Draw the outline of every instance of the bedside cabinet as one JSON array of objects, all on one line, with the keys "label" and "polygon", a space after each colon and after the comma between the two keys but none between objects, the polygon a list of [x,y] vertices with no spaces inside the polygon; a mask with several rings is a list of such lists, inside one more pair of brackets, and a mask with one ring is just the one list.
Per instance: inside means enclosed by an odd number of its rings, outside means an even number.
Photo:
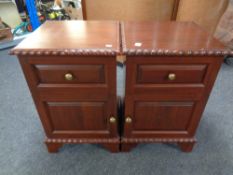
[{"label": "bedside cabinet", "polygon": [[[49,152],[57,152],[63,144],[96,143],[102,145],[111,152],[129,151],[139,143],[176,143],[183,151],[188,152],[192,151],[195,141],[195,134],[200,120],[224,56],[229,52],[225,50],[224,46],[193,23],[187,22],[125,22],[103,21],[52,21],[44,24],[16,47],[11,50],[11,54],[17,55],[26,79],[47,137],[45,141]],[[125,62],[121,73],[117,74],[117,61]],[[123,81],[125,77],[125,85]]]},{"label": "bedside cabinet", "polygon": [[32,95],[42,123],[47,137],[45,142],[49,152],[57,152],[62,145],[68,143],[96,143],[101,144],[112,152],[118,152],[120,140],[118,133],[117,103],[116,92],[116,55],[120,52],[119,33],[119,22],[94,22],[72,21],[54,22],[45,23],[30,36],[10,52],[17,55],[21,65]]},{"label": "bedside cabinet", "polygon": [[196,141],[195,134],[197,128],[215,80],[223,59],[223,55],[224,47],[218,42],[193,23],[185,22],[122,22],[121,27],[123,52],[126,56],[126,83],[125,100],[124,129],[122,141],[122,151],[128,151],[139,143],[151,143],[155,142],[164,143],[177,143],[183,151],[187,152],[191,151]]}]

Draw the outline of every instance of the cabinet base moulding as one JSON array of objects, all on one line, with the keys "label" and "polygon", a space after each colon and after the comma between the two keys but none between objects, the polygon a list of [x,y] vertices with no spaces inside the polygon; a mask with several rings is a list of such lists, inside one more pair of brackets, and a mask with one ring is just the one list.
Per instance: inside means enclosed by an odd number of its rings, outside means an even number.
[{"label": "cabinet base moulding", "polygon": [[65,144],[83,144],[87,143],[88,144],[99,144],[103,146],[106,149],[113,153],[116,153],[120,151],[120,146],[119,148],[120,140],[119,138],[107,139],[89,139],[91,138],[85,139],[72,139],[74,138],[68,139],[53,139],[47,138],[45,141],[46,147],[47,145],[48,152],[53,153],[57,153],[61,147]]},{"label": "cabinet base moulding", "polygon": [[122,141],[122,143],[174,143],[172,142],[181,143],[195,143],[197,140],[194,138],[124,138],[120,141]]},{"label": "cabinet base moulding", "polygon": [[191,152],[193,148],[195,143],[196,143],[196,139],[194,138],[166,138],[162,139],[156,138],[123,138],[121,141],[121,151],[125,152],[129,152],[132,149],[138,145],[136,144],[145,143],[176,143],[183,152]]}]

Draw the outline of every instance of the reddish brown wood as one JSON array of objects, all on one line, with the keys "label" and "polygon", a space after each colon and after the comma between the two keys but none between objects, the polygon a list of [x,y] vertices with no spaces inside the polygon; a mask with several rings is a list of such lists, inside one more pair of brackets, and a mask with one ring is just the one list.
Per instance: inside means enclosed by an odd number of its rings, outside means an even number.
[{"label": "reddish brown wood", "polygon": [[121,29],[126,32],[122,32],[122,41],[123,51],[126,55],[135,56],[143,55],[150,56],[154,55],[156,56],[160,55],[169,56],[218,56],[229,54],[232,52],[226,50],[224,46],[219,42],[211,35],[207,33],[201,28],[193,22],[157,22],[146,21],[142,22],[121,22]]},{"label": "reddish brown wood", "polygon": [[81,2],[82,10],[83,20],[87,20],[86,6],[86,4],[85,0],[82,0]]},{"label": "reddish brown wood", "polygon": [[134,129],[140,131],[140,130],[144,131],[149,130],[167,131],[171,130],[176,131],[181,131],[186,130],[187,127],[189,123],[189,121],[192,116],[192,110],[194,106],[194,102],[162,102],[164,101],[156,102],[145,102],[141,101],[139,102],[135,102],[134,107],[135,107],[134,120]]},{"label": "reddish brown wood", "polygon": [[57,153],[59,150],[63,145],[62,143],[50,143],[46,142],[46,145],[49,153]]},{"label": "reddish brown wood", "polygon": [[179,8],[180,0],[175,0],[174,3],[172,15],[171,20],[174,20],[175,21],[177,17],[178,10]]},{"label": "reddish brown wood", "polygon": [[[206,65],[170,65],[166,64],[168,65],[138,65],[137,72],[137,80],[135,80],[139,83],[150,83],[148,84],[157,83],[200,83],[203,81],[204,75],[206,71]],[[169,74],[171,73],[176,75],[176,79],[174,80],[169,80]]]},{"label": "reddish brown wood", "polygon": [[193,149],[195,143],[177,143],[180,148],[183,152],[191,152]]},{"label": "reddish brown wood", "polygon": [[[98,143],[113,152],[118,152],[120,140],[118,132],[119,124],[124,126],[121,141],[123,151],[128,151],[139,143],[150,143],[154,142],[171,143],[177,143],[185,151],[191,151],[195,140],[195,133],[223,59],[222,55],[226,53],[223,45],[192,23],[156,22],[131,22],[121,23],[121,29],[119,33],[119,22],[76,22],[48,22],[10,52],[17,55],[21,65],[35,103],[47,137],[46,143],[50,152],[56,152],[62,144],[71,143]],[[123,105],[125,117],[117,118],[116,75],[116,55],[126,54],[126,83],[125,102],[119,103]],[[64,76],[68,73],[73,74],[73,80],[67,80]],[[174,81],[168,78],[171,73],[176,75]],[[62,32],[65,37],[59,37]],[[115,120],[109,119],[115,116]],[[118,38],[121,32],[121,39]]]},{"label": "reddish brown wood", "polygon": [[130,151],[138,145],[134,143],[122,143],[121,146],[121,151],[124,152],[129,152]]},{"label": "reddish brown wood", "polygon": [[[215,80],[223,58],[222,56],[212,56],[208,51],[213,49],[225,51],[223,46],[197,26],[192,23],[156,22],[125,22],[122,28],[124,32],[123,37],[123,46],[126,56],[126,82],[125,105],[125,120],[128,116],[133,120],[130,122],[125,121],[124,125],[124,133],[122,141],[122,145],[128,143],[133,144],[147,142],[145,143],[157,142],[178,143],[182,150],[188,152],[192,150],[195,140],[195,132],[206,104]],[[171,73],[176,74],[176,79],[171,80],[167,77]],[[193,52],[199,52],[202,48],[206,52],[200,56],[199,54],[194,55]],[[160,52],[158,48],[168,50],[168,52]],[[182,50],[182,54],[178,53]]]},{"label": "reddish brown wood", "polygon": [[[117,22],[67,22],[49,22],[41,27],[29,37],[13,49],[13,53],[19,51],[18,57],[38,111],[41,120],[47,137],[46,143],[49,152],[56,152],[62,144],[71,143],[97,143],[104,144],[110,151],[115,152],[119,150],[118,122],[117,113],[116,82],[116,56],[119,51],[119,27]],[[69,80],[65,79],[66,73],[73,74],[73,79]],[[71,54],[72,49],[80,49],[78,54]],[[110,117],[115,117],[116,122],[110,122]],[[32,54],[32,50],[36,50],[41,53]],[[46,49],[49,49],[51,54],[47,54]],[[108,54],[109,48],[113,54]],[[105,24],[105,27],[99,27]]]},{"label": "reddish brown wood", "polygon": [[115,56],[120,51],[119,36],[119,23],[115,21],[58,21],[49,21],[44,24],[29,37],[25,39],[17,46],[12,50],[11,49],[12,54],[19,55],[57,55],[61,56],[66,55],[72,56],[73,55],[77,55],[81,56],[83,55],[90,56],[88,55],[101,56]]},{"label": "reddish brown wood", "polygon": [[[102,65],[35,65],[36,71],[41,83],[58,83],[65,84],[70,83],[74,84],[85,83],[104,83],[105,79],[104,72],[104,66]],[[64,76],[64,75],[70,72],[73,77],[73,81],[67,81]]]},{"label": "reddish brown wood", "polygon": [[120,144],[110,143],[105,143],[101,144],[103,147],[113,153],[116,153],[120,152]]}]

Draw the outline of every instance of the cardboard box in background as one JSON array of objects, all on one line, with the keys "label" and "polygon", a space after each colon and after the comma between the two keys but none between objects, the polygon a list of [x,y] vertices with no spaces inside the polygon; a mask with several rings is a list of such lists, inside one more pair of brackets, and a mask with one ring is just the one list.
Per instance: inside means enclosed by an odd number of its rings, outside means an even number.
[{"label": "cardboard box in background", "polygon": [[0,2],[0,16],[4,22],[8,24],[11,28],[15,28],[17,26],[21,23],[21,19],[17,9],[16,4],[10,1],[5,1],[7,2]]},{"label": "cardboard box in background", "polygon": [[10,26],[9,26],[5,23],[3,22],[1,18],[0,19],[0,43],[3,42],[8,41],[12,41],[13,39],[13,37]]}]

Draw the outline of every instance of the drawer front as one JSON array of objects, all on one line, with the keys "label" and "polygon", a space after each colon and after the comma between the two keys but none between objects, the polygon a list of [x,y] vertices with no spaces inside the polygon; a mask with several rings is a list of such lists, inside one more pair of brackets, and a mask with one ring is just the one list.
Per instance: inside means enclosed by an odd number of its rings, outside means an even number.
[{"label": "drawer front", "polygon": [[144,102],[140,101],[142,102],[136,102],[134,106],[134,110],[133,129],[137,131],[138,130],[150,130],[157,131],[155,130],[166,131],[170,131],[168,130],[175,131],[186,131],[190,120],[192,115],[192,111],[194,106],[194,102],[171,102],[173,101],[165,102]]},{"label": "drawer front", "polygon": [[165,64],[160,65],[160,64],[148,65],[138,64],[137,67],[137,74],[136,83],[140,84],[144,84],[169,83],[202,83],[206,72],[207,66],[205,65],[181,65],[183,64],[175,65],[163,65]]},{"label": "drawer front", "polygon": [[68,84],[74,84],[93,83],[104,83],[105,81],[105,66],[103,65],[35,65],[37,75],[40,83],[47,83]]}]

